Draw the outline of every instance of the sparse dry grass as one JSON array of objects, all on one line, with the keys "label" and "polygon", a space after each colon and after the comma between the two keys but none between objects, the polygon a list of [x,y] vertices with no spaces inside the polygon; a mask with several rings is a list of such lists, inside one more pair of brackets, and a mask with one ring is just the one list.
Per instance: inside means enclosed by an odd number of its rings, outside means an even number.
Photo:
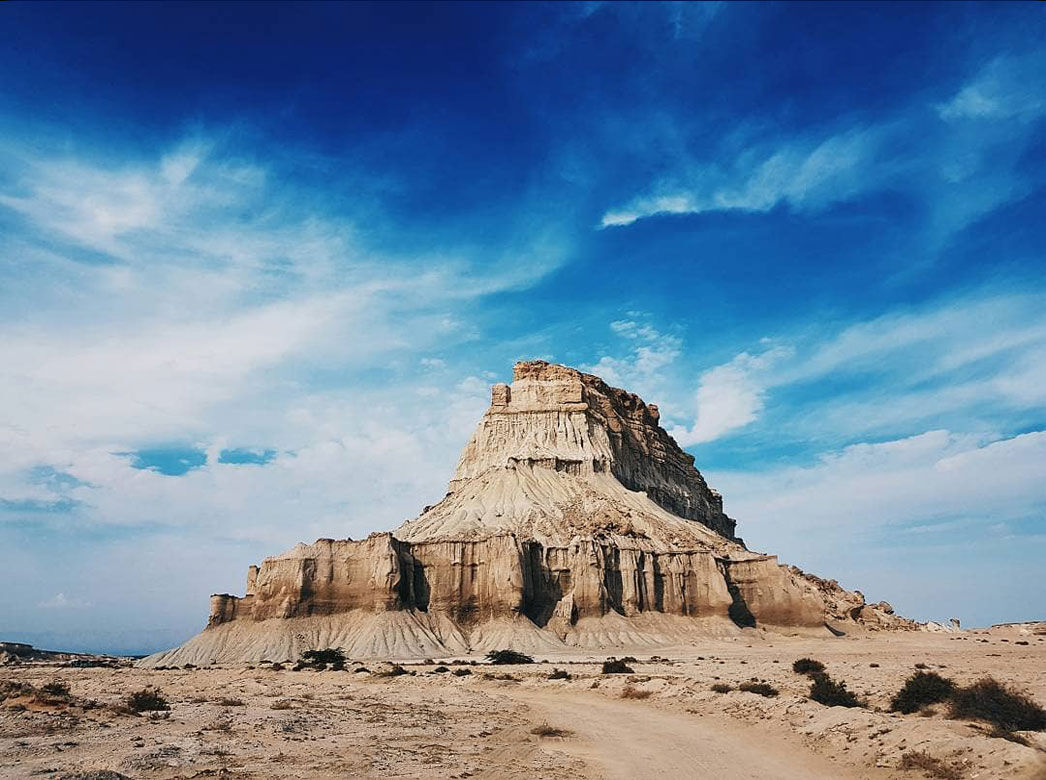
[{"label": "sparse dry grass", "polygon": [[637,689],[630,685],[626,685],[620,694],[621,698],[627,699],[644,700],[652,696],[653,692],[649,690]]},{"label": "sparse dry grass", "polygon": [[959,771],[942,760],[920,751],[908,751],[901,756],[900,769],[911,771],[915,770],[922,771],[926,777],[935,778],[942,780],[961,780],[962,776]]},{"label": "sparse dry grass", "polygon": [[566,738],[574,735],[574,731],[551,726],[546,722],[532,729],[530,733],[542,738]]}]

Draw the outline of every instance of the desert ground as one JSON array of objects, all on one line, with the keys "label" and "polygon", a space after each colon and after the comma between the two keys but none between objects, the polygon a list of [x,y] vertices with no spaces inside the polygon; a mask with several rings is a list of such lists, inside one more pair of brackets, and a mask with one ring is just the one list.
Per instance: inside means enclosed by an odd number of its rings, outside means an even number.
[{"label": "desert ground", "polygon": [[[0,777],[107,778],[528,778],[1046,778],[1046,733],[1033,731],[994,737],[988,724],[949,719],[946,704],[905,716],[888,711],[890,698],[919,664],[965,685],[989,675],[1046,703],[1046,636],[1004,629],[990,632],[935,633],[903,632],[829,638],[786,637],[749,629],[738,637],[635,655],[631,674],[601,674],[602,657],[542,658],[535,665],[491,666],[477,658],[402,664],[407,673],[389,676],[389,663],[351,662],[344,671],[212,667],[195,669],[73,668],[56,664],[23,664],[0,668],[0,684],[9,691],[0,706]],[[794,659],[815,658],[866,701],[867,708],[828,707],[809,700],[810,679],[791,670]],[[122,704],[131,692],[155,686],[170,703],[170,711],[132,713]],[[754,679],[769,682],[780,694],[771,697],[735,690],[738,684]],[[69,696],[49,696],[39,689],[55,680],[69,684]],[[569,673],[569,679],[549,679],[553,668]],[[731,684],[734,691],[714,693],[713,684]]]}]

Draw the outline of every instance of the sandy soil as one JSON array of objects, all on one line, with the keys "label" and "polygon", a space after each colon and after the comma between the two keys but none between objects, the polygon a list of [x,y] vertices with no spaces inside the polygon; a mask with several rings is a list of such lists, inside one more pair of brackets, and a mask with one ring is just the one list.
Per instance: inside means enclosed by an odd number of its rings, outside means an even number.
[{"label": "sandy soil", "polygon": [[[987,725],[946,719],[944,711],[903,716],[886,711],[890,697],[919,662],[964,684],[989,674],[1046,702],[1046,637],[1014,634],[901,634],[802,640],[752,631],[737,639],[710,639],[698,646],[659,651],[660,661],[638,654],[632,675],[601,675],[597,659],[557,658],[548,663],[514,667],[465,666],[472,674],[433,673],[434,664],[407,665],[413,675],[381,677],[382,664],[366,663],[369,672],[319,672],[238,668],[181,670],[81,669],[28,665],[0,668],[0,680],[42,685],[56,679],[70,684],[72,700],[29,694],[0,703],[0,778],[61,777],[108,769],[135,778],[241,777],[246,778],[785,778],[1046,778],[1046,734],[1022,732],[1028,746],[990,735]],[[792,661],[805,655],[823,661],[831,674],[868,700],[869,709],[828,708],[808,700],[809,680],[791,671]],[[120,711],[122,698],[147,686],[157,686],[171,702],[170,713],[135,715]],[[781,691],[773,698],[735,691],[719,695],[709,688],[715,682],[737,684],[752,678],[765,679]],[[902,770],[902,755],[914,751],[938,761],[928,770]],[[553,665],[570,673],[570,680],[548,680]],[[541,736],[542,726],[563,730],[561,735]]]}]

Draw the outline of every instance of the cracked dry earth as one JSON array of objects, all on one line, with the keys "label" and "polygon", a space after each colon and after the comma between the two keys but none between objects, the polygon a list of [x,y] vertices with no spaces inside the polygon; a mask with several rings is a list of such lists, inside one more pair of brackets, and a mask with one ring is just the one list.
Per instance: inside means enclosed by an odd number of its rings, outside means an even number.
[{"label": "cracked dry earth", "polygon": [[[835,639],[795,639],[752,631],[733,639],[720,639],[652,656],[635,652],[634,674],[602,675],[597,660],[562,657],[528,666],[447,665],[471,671],[469,675],[434,672],[434,664],[407,665],[410,674],[386,678],[366,671],[273,671],[260,667],[163,670],[87,668],[28,665],[0,668],[0,684],[9,690],[0,707],[0,778],[91,777],[87,773],[108,770],[130,778],[638,778],[1046,778],[1046,739],[1042,733],[1021,733],[1026,745],[991,736],[987,725],[947,719],[944,710],[903,716],[886,711],[890,697],[919,662],[964,684],[989,674],[1046,702],[1046,638],[968,633],[957,635],[901,634]],[[808,680],[790,670],[793,659],[806,656],[823,660],[830,673],[868,701],[868,709],[828,708],[807,700]],[[134,715],[121,711],[120,703],[131,691],[156,685],[171,703],[170,713]],[[754,678],[766,680],[781,691],[773,699],[745,692],[713,693],[713,682],[736,684]],[[911,750],[934,759],[929,768],[903,769],[902,756]],[[38,689],[56,679],[70,684],[71,697],[41,695]],[[12,682],[32,684],[36,690],[13,696]],[[548,680],[552,667],[570,672],[570,680]],[[366,663],[376,673],[385,666]]]}]

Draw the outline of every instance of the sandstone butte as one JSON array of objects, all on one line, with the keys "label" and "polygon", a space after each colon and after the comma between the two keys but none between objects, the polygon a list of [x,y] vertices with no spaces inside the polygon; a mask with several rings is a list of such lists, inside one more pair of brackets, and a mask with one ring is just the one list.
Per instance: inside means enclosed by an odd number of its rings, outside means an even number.
[{"label": "sandstone butte", "polygon": [[919,627],[894,613],[887,603],[867,604],[863,596],[747,549],[735,532],[735,521],[724,513],[722,496],[708,486],[689,455],[660,427],[658,408],[593,376],[562,365],[534,361],[516,363],[512,385],[493,385],[491,404],[462,453],[445,498],[392,532],[374,533],[364,540],[321,539],[267,559],[247,572],[246,596],[213,595],[207,628],[182,646],[142,659],[145,666],[294,660],[305,649],[340,647],[352,658],[406,659],[480,653],[501,647],[539,653],[678,646],[699,637],[732,635],[753,628],[790,633],[828,633]]}]

